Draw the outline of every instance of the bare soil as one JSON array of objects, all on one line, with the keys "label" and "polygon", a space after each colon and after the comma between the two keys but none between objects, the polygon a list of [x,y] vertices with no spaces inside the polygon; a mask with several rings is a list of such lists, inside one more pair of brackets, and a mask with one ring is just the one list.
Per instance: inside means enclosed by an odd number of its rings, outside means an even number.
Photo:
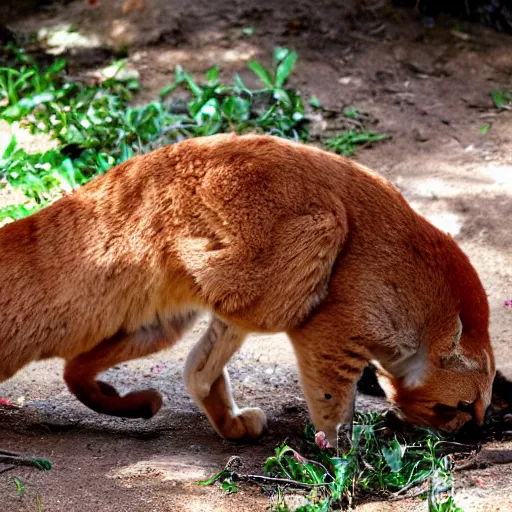
[{"label": "bare soil", "polygon": [[[96,66],[128,46],[129,63],[139,70],[144,89],[140,100],[152,98],[171,78],[176,63],[199,76],[212,65],[219,63],[226,78],[236,71],[251,82],[245,63],[254,57],[267,63],[275,45],[296,49],[300,57],[291,83],[307,95],[316,95],[325,107],[336,112],[354,106],[376,120],[373,129],[393,135],[390,141],[359,151],[356,159],[382,173],[400,188],[415,208],[443,229],[453,234],[476,266],[487,290],[492,312],[491,332],[499,369],[510,378],[512,374],[512,310],[503,304],[512,297],[512,112],[497,113],[488,94],[493,89],[512,85],[512,38],[475,25],[442,18],[435,29],[427,30],[411,12],[388,9],[385,2],[341,2],[301,0],[285,3],[268,0],[221,1],[147,0],[144,9],[123,14],[121,0],[105,1],[93,10],[80,0],[18,20],[11,28],[27,32],[71,22],[89,42],[86,48],[66,50],[73,67]],[[114,368],[105,376],[123,391],[150,386],[159,389],[165,398],[163,410],[151,421],[125,420],[100,416],[81,405],[68,393],[62,380],[61,362],[34,363],[0,386],[0,394],[20,406],[0,410],[1,447],[47,457],[55,464],[49,473],[22,467],[0,474],[0,509],[7,511],[228,511],[265,510],[269,502],[259,489],[243,488],[238,494],[227,496],[217,488],[196,486],[196,482],[222,468],[230,455],[240,455],[247,471],[258,471],[280,441],[299,438],[308,416],[298,382],[293,353],[285,336],[253,336],[229,366],[239,404],[263,406],[269,417],[269,432],[256,444],[233,444],[219,439],[184,391],[182,369],[187,352],[206,325],[204,320],[173,351]],[[488,443],[474,468],[456,473],[457,498],[466,511],[512,511],[512,442]],[[424,501],[360,504],[361,511],[402,511],[427,510]],[[384,409],[382,400],[359,396],[358,409]],[[18,496],[14,476],[24,484],[23,496]],[[243,37],[242,27],[255,27],[253,36]]]}]

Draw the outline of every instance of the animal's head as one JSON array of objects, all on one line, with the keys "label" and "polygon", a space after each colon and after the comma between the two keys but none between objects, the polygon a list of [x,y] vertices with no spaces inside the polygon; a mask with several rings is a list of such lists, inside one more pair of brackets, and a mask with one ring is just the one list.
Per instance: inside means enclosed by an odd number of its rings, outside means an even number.
[{"label": "animal's head", "polygon": [[484,421],[486,411],[491,402],[493,381],[495,376],[495,362],[489,336],[489,308],[485,291],[476,272],[466,257],[452,239],[445,238],[441,249],[434,255],[438,272],[434,279],[438,284],[437,300],[430,301],[420,345],[394,368],[380,373],[379,379],[390,401],[397,405],[403,418],[412,423],[450,431],[457,430],[472,419],[481,425]]},{"label": "animal's head", "polygon": [[484,421],[486,409],[490,405],[495,371],[494,357],[487,332],[479,333],[466,332],[459,316],[456,316],[452,331],[439,336],[447,343],[433,343],[430,349],[421,349],[408,361],[406,370],[397,376],[383,370],[378,370],[378,378],[388,397],[398,408],[403,419],[413,424],[427,426],[449,431],[458,430],[469,421],[474,420],[481,426]]}]

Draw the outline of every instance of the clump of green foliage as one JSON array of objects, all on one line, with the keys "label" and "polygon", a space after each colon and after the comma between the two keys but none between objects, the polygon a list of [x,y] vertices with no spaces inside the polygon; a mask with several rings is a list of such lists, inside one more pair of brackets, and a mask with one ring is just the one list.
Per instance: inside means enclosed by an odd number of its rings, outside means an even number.
[{"label": "clump of green foliage", "polygon": [[[141,105],[132,105],[140,86],[136,79],[122,76],[123,60],[110,66],[110,78],[99,80],[71,78],[66,72],[66,61],[60,58],[43,70],[26,51],[11,46],[7,49],[17,61],[17,67],[0,67],[0,118],[10,123],[19,122],[33,132],[48,134],[58,142],[57,147],[42,153],[30,154],[21,147],[14,136],[0,158],[3,182],[21,191],[28,200],[24,203],[0,209],[0,221],[26,216],[106,170],[138,153],[146,152],[159,146],[192,137],[232,131],[240,133],[249,131],[267,133],[308,142],[309,136],[304,106],[300,93],[285,85],[297,61],[297,54],[285,48],[275,49],[273,67],[269,70],[255,60],[248,65],[260,81],[263,87],[250,90],[237,74],[233,84],[224,84],[219,77],[219,69],[216,65],[208,71],[202,84],[197,83],[192,76],[177,65],[173,82],[162,89],[158,99]],[[360,130],[352,130],[325,143],[339,154],[353,154],[356,145],[382,140],[383,136]],[[177,94],[178,90],[184,90],[188,101]]]},{"label": "clump of green foliage", "polygon": [[346,453],[337,453],[333,450],[321,450],[315,443],[315,434],[312,426],[306,427],[306,441],[302,455],[285,443],[277,448],[274,455],[267,460],[264,467],[264,475],[240,475],[228,467],[202,484],[207,485],[219,481],[227,492],[237,492],[237,482],[256,483],[275,498],[271,508],[275,511],[289,512],[286,497],[291,493],[300,493],[307,503],[294,510],[298,512],[324,512],[341,509],[372,493],[395,498],[409,496],[412,491],[415,496],[426,498],[429,512],[463,512],[455,504],[452,494],[453,489],[450,456],[446,454],[449,443],[430,430],[418,429],[407,435],[393,432],[380,414],[356,414],[352,435],[352,448]]},{"label": "clump of green foliage", "polygon": [[512,89],[505,89],[501,90],[497,90],[490,93],[492,99],[495,106],[498,110],[512,110]]}]

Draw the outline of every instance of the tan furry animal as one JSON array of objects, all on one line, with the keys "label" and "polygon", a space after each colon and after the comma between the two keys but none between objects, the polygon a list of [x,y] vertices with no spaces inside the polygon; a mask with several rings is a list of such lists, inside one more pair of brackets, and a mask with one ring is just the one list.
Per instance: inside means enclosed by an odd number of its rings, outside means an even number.
[{"label": "tan furry animal", "polygon": [[97,412],[128,417],[150,417],[162,406],[161,396],[154,390],[137,391],[121,397],[113,387],[95,378],[98,373],[122,362],[171,347],[193,322],[197,311],[212,311],[212,322],[187,359],[185,374],[187,388],[219,434],[229,439],[257,438],[265,427],[265,416],[259,408],[238,410],[234,403],[225,366],[249,332],[287,332],[296,353],[302,384],[314,424],[333,443],[338,425],[350,423],[356,380],[371,359],[379,363],[389,398],[400,407],[405,418],[419,424],[455,430],[473,417],[481,423],[490,400],[495,368],[488,332],[489,312],[485,293],[473,267],[452,239],[414,212],[396,189],[383,178],[360,165],[319,149],[268,136],[221,135],[184,141],[129,160],[39,212],[0,229],[0,262],[2,290],[0,297],[0,380],[8,379],[29,362],[58,356],[66,360],[64,379],[78,399]]}]

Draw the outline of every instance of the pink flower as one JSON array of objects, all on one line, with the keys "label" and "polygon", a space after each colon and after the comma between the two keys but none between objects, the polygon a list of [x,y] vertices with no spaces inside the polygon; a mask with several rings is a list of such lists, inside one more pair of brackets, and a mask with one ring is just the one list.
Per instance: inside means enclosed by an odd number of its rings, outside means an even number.
[{"label": "pink flower", "polygon": [[315,442],[319,448],[323,449],[332,448],[332,446],[327,440],[324,432],[320,431],[315,434]]},{"label": "pink flower", "polygon": [[512,299],[508,299],[510,300],[505,300],[504,304],[506,308],[507,307],[512,308]]},{"label": "pink flower", "polygon": [[11,407],[13,406],[13,404],[10,400],[0,397],[0,406],[4,406]]}]

